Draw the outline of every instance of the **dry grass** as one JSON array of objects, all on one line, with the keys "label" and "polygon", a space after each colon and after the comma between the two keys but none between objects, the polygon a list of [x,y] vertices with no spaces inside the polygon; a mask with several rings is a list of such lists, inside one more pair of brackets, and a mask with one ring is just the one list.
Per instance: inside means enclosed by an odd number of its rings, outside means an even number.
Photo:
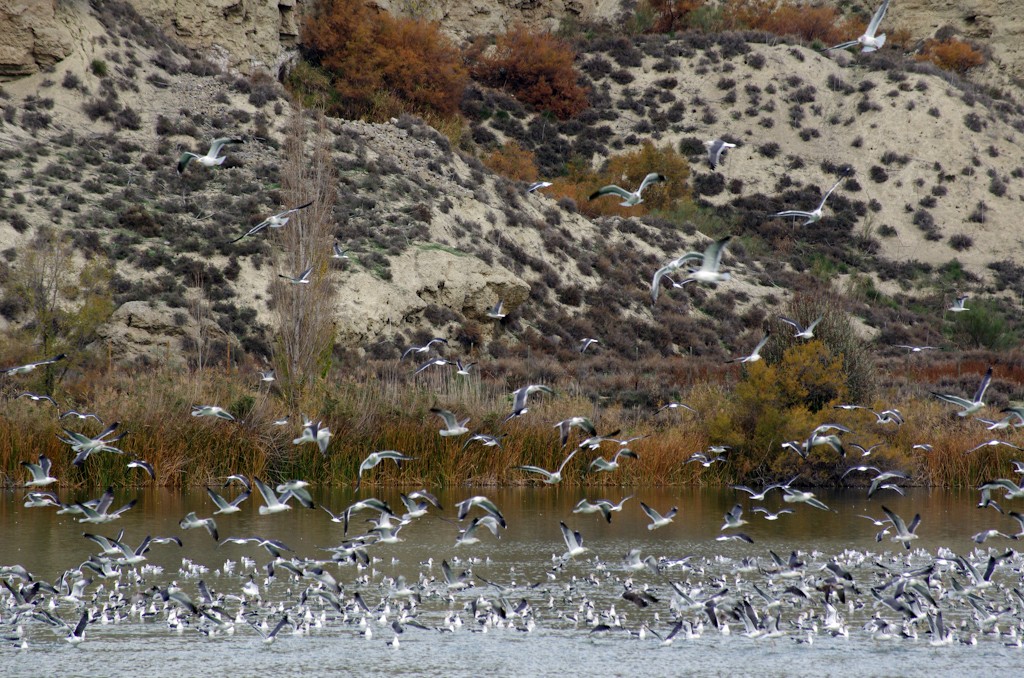
[{"label": "dry grass", "polygon": [[[908,471],[915,484],[934,486],[975,486],[989,479],[1012,476],[1011,460],[1019,457],[1013,449],[988,447],[970,454],[964,451],[995,437],[1024,444],[1024,436],[1011,431],[988,432],[976,422],[955,417],[955,408],[933,399],[876,400],[874,408],[899,407],[907,421],[902,427],[878,425],[867,411],[822,410],[817,419],[844,423],[856,432],[842,436],[846,443],[885,444],[864,461],[851,446],[846,461],[821,448],[806,462],[794,456],[782,464],[774,446],[740,455],[706,469],[687,460],[693,453],[725,440],[711,438],[708,427],[736,407],[732,388],[703,381],[679,390],[681,399],[699,410],[700,415],[617,405],[601,406],[580,383],[570,379],[554,384],[558,395],[531,397],[528,414],[501,425],[510,407],[511,386],[502,378],[457,378],[445,372],[411,378],[407,364],[369,364],[362,373],[330,374],[331,387],[303,393],[284,428],[270,423],[290,410],[279,390],[257,390],[251,373],[211,369],[185,374],[168,368],[131,374],[119,372],[87,373],[59,385],[54,397],[64,406],[100,413],[108,422],[118,420],[129,434],[121,442],[125,457],[98,452],[80,470],[71,466],[72,452],[56,438],[60,430],[52,407],[10,397],[16,386],[9,380],[0,409],[0,482],[20,486],[28,475],[18,464],[44,453],[54,461],[54,472],[64,486],[142,485],[150,482],[140,471],[126,468],[129,459],[144,458],[155,466],[159,485],[177,486],[208,484],[236,472],[273,480],[298,477],[323,485],[353,483],[360,463],[371,451],[395,449],[416,458],[400,467],[388,462],[364,475],[364,485],[514,485],[540,482],[513,467],[527,464],[555,470],[580,438],[575,430],[568,446],[562,450],[553,423],[569,416],[588,416],[603,435],[620,429],[619,437],[647,435],[629,444],[640,459],[622,459],[620,471],[587,475],[585,468],[600,454],[608,458],[619,448],[612,442],[599,451],[583,450],[565,467],[563,483],[570,486],[718,485],[735,482],[756,483],[799,472],[804,479],[837,477],[847,465],[865,463]],[[428,410],[438,405],[470,419],[472,431],[508,434],[501,449],[474,444],[463,450],[465,437],[450,439],[439,437],[440,420]],[[334,434],[326,458],[311,445],[295,446],[302,411],[323,422]],[[220,404],[238,417],[236,423],[188,416],[192,404]],[[67,427],[95,434],[101,427],[64,420]],[[933,445],[930,452],[911,449],[918,442]],[[842,484],[862,483],[855,474]]]}]

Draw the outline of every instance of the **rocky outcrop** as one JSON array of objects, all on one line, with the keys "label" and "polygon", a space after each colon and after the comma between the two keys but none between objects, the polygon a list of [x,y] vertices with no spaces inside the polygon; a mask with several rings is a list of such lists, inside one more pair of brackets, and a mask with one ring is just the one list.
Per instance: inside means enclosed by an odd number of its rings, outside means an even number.
[{"label": "rocky outcrop", "polygon": [[200,324],[185,311],[172,309],[163,302],[149,301],[131,301],[123,304],[114,312],[109,321],[100,328],[98,346],[117,363],[127,365],[152,364],[166,364],[176,366],[185,366],[189,353],[184,350],[186,346],[209,345],[211,339],[224,339],[224,333],[211,319],[202,320],[203,333],[199,331]]},{"label": "rocky outcrop", "polygon": [[71,53],[72,45],[69,33],[58,16],[58,0],[0,0],[0,81],[21,77],[35,73],[60,61]]},{"label": "rocky outcrop", "polygon": [[243,68],[262,66],[274,70],[281,63],[289,49],[295,46],[299,31],[298,15],[305,0],[205,0],[199,3],[192,0],[129,0],[137,11],[163,29],[167,34],[200,51],[207,57],[225,66]]},{"label": "rocky outcrop", "polygon": [[[344,280],[336,296],[337,340],[343,344],[360,345],[377,336],[392,334],[395,330],[436,325],[424,317],[432,306],[457,311],[468,319],[483,323],[488,320],[486,313],[498,299],[503,300],[506,313],[512,311],[528,299],[530,288],[528,284],[502,267],[489,265],[477,257],[427,245],[412,248],[391,262],[392,280],[384,284],[368,270],[359,271]],[[482,333],[489,334],[488,325],[482,325]]]},{"label": "rocky outcrop", "polygon": [[456,40],[464,40],[473,36],[501,32],[513,24],[520,23],[537,30],[556,30],[564,20],[581,20],[588,21],[611,18],[620,8],[622,0],[374,0],[376,5],[394,15],[423,17],[441,24],[443,30]]}]

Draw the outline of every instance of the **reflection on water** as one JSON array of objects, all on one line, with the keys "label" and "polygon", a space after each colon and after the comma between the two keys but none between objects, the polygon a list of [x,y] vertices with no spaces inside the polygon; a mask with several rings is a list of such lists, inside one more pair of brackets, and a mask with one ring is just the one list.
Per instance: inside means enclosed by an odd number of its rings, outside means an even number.
[{"label": "reflection on water", "polygon": [[[120,528],[133,549],[146,536],[180,536],[185,546],[153,545],[144,570],[123,569],[119,597],[111,598],[116,581],[82,570],[93,579],[84,596],[98,617],[77,649],[61,640],[66,633],[32,617],[32,601],[20,607],[7,594],[0,633],[13,637],[20,623],[29,649],[13,649],[21,640],[5,640],[0,659],[8,674],[41,675],[58,671],[93,675],[130,670],[158,674],[197,672],[198,661],[215,673],[322,672],[344,653],[358,652],[359,673],[477,674],[495,670],[505,674],[632,673],[627,663],[643,652],[644,669],[657,675],[679,674],[680,662],[701,661],[701,673],[767,672],[821,675],[824,661],[854,661],[859,674],[952,672],[968,655],[972,662],[1015,664],[1020,658],[1012,632],[1022,625],[1024,597],[1018,596],[1021,560],[1013,554],[997,562],[991,582],[976,581],[952,555],[968,556],[984,574],[990,553],[1000,555],[1016,542],[995,539],[978,548],[971,536],[991,527],[1013,535],[1020,527],[991,509],[975,509],[976,492],[910,490],[905,498],[885,492],[868,502],[863,491],[817,493],[833,511],[784,504],[778,492],[763,504],[772,510],[796,508],[772,522],[753,512],[747,495],[729,490],[690,488],[568,490],[548,488],[456,490],[437,495],[444,507],[402,528],[399,543],[369,545],[370,568],[329,562],[323,566],[342,586],[339,611],[318,595],[307,563],[302,580],[279,566],[274,581],[266,583],[267,552],[253,545],[218,544],[203,530],[180,531],[178,521],[191,510],[208,517],[214,508],[204,492],[144,491],[137,507],[108,525],[84,525],[51,509],[24,509],[19,490],[0,500],[0,565],[22,564],[39,580],[53,582],[100,551],[82,532],[115,536]],[[216,516],[221,538],[258,536],[282,541],[298,558],[326,560],[346,536],[324,511],[297,508],[278,515],[259,516],[256,496],[236,514]],[[482,529],[480,544],[457,546],[454,503],[479,492],[500,506],[509,526],[496,539]],[[175,610],[183,629],[170,631],[162,600],[145,596],[173,581],[197,604],[199,579],[224,600],[203,616]],[[892,541],[875,542],[879,528],[861,515],[883,520],[883,503],[909,522],[916,512],[923,517],[912,553]],[[582,496],[616,501],[633,494],[609,525],[599,514],[572,514],[572,508]],[[717,541],[725,512],[738,502],[744,507],[742,531],[755,542]],[[559,567],[565,548],[559,521],[580,532],[589,552]],[[82,610],[43,591],[34,602],[74,625]],[[314,499],[337,513],[358,498],[347,488],[314,491]],[[276,622],[290,609],[289,625],[269,648],[246,622]],[[679,507],[674,523],[652,532],[639,500],[660,512]],[[456,574],[468,570],[471,585],[459,591],[446,585],[440,564],[446,559]],[[659,568],[628,569],[623,558],[633,548],[661,563]],[[407,624],[400,636],[391,626],[402,607],[429,631]],[[649,606],[642,608],[621,597],[626,588],[647,589]],[[940,634],[928,633],[941,609],[949,646],[931,647]],[[240,602],[251,573],[261,588],[260,601]],[[367,530],[370,511],[354,515],[349,537]],[[419,595],[418,605],[392,584],[401,575]],[[800,567],[776,566],[769,549],[786,560],[797,550]],[[669,648],[648,630],[665,637],[679,620],[685,623]],[[401,514],[398,489],[376,493]],[[851,574],[847,581],[824,567],[834,558]],[[108,619],[127,614],[123,621],[103,624],[103,603],[113,601]],[[130,611],[133,601],[157,613],[151,617]],[[365,614],[352,599],[357,590],[372,610]],[[73,491],[61,491],[63,502],[88,499]],[[300,638],[292,632],[308,622],[312,628]],[[932,571],[907,574],[907,570],[932,566]],[[745,601],[755,617],[743,619]],[[237,564],[226,574],[225,561]]]}]

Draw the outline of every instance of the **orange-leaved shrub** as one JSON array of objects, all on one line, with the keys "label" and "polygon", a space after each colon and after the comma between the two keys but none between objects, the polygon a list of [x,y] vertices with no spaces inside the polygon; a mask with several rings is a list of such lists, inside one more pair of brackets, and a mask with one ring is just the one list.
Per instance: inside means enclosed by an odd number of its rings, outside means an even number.
[{"label": "orange-leaved shrub", "polygon": [[570,118],[588,108],[587,90],[578,82],[578,74],[574,66],[575,54],[569,45],[552,34],[544,32],[533,32],[524,26],[518,25],[497,37],[493,49],[486,49],[480,40],[467,51],[467,58],[471,63],[471,73],[476,80],[488,86],[506,90],[521,101],[541,110],[548,111],[562,119]]},{"label": "orange-leaved shrub", "polygon": [[[321,0],[303,23],[301,39],[306,57],[326,74],[333,89],[327,112],[351,118],[368,117],[379,120],[405,111],[421,115],[436,114],[448,116],[456,113],[468,75],[459,50],[441,33],[437,24],[417,19],[395,18],[384,12],[376,12],[360,0]],[[304,94],[301,84],[293,79],[292,83]]]},{"label": "orange-leaved shrub", "polygon": [[984,63],[985,58],[981,51],[976,49],[966,42],[951,37],[945,40],[927,39],[916,57],[917,60],[931,62],[943,69],[961,74]]},{"label": "orange-leaved shrub", "polygon": [[[552,180],[554,185],[547,191],[549,195],[570,198],[575,201],[580,212],[588,217],[605,216],[641,216],[653,210],[668,210],[674,207],[678,202],[689,198],[688,178],[690,170],[687,158],[669,145],[658,147],[646,140],[639,149],[631,152],[613,156],[602,170],[596,171],[581,163],[570,163],[566,175]],[[603,196],[588,200],[595,190],[609,184],[616,184],[632,192],[638,187],[646,175],[652,172],[657,172],[667,177],[665,182],[653,184],[643,191],[643,203],[630,207],[620,207],[621,200],[615,196]]]},{"label": "orange-leaved shrub", "polygon": [[484,165],[496,173],[511,179],[529,182],[536,181],[538,173],[534,153],[522,148],[516,141],[509,141],[501,147],[485,155],[482,160]]},{"label": "orange-leaved shrub", "polygon": [[773,0],[727,0],[722,10],[726,28],[760,30],[779,35],[794,35],[808,41],[819,41],[825,44],[834,44],[855,38],[863,33],[866,26],[865,22],[852,18],[843,18],[835,7],[826,5],[817,7]]}]

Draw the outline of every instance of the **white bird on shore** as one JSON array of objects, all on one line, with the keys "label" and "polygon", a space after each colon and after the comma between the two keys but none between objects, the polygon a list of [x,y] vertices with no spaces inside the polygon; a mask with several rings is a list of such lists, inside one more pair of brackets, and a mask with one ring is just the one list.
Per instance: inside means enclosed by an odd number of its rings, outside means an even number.
[{"label": "white bird on shore", "polygon": [[748,355],[727,360],[726,363],[732,363],[736,362],[743,363],[751,363],[761,360],[760,352],[769,339],[771,334],[767,332],[763,339],[757,344],[752,352]]},{"label": "white bird on shore", "polygon": [[716,138],[716,139],[705,141],[704,144],[707,149],[709,164],[714,171],[722,160],[725,153],[728,149],[736,148],[736,144],[727,142]]},{"label": "white bird on shore", "polygon": [[942,400],[957,405],[963,409],[956,414],[960,417],[965,417],[978,411],[985,407],[984,398],[985,392],[990,384],[992,377],[993,367],[989,366],[977,390],[971,400],[948,394],[941,394],[932,392],[932,395]]},{"label": "white bird on shore", "polygon": [[630,192],[616,185],[608,185],[601,188],[596,191],[589,196],[588,200],[593,200],[598,197],[606,195],[616,195],[623,199],[619,206],[628,207],[637,205],[643,202],[642,193],[647,187],[654,183],[663,182],[668,179],[663,175],[658,173],[649,173],[644,178],[637,190],[634,192]]},{"label": "white bird on shore", "polygon": [[823,216],[822,210],[828,198],[844,179],[840,178],[824,195],[816,209],[810,212],[801,210],[788,210],[772,214],[771,217],[797,217],[807,219],[802,225],[806,225],[820,221]]},{"label": "white bird on shore", "polygon": [[857,45],[862,45],[862,53],[872,52],[878,50],[885,44],[886,38],[886,34],[876,35],[880,25],[886,13],[890,0],[883,0],[882,4],[877,9],[864,33],[855,40],[844,42],[827,49],[826,51],[841,49],[845,49]]},{"label": "white bird on shore", "polygon": [[244,143],[244,139],[225,137],[216,139],[212,142],[208,152],[203,156],[187,151],[180,156],[177,166],[177,171],[179,174],[183,173],[190,162],[194,159],[205,167],[211,167],[223,164],[227,156],[219,155],[224,146],[228,144],[239,144]]},{"label": "white bird on shore", "polygon": [[288,223],[291,214],[295,213],[312,205],[314,201],[310,201],[302,205],[280,212],[265,219],[240,236],[228,242],[230,244],[237,242],[248,236],[254,235],[267,228],[274,229],[282,228]]}]

